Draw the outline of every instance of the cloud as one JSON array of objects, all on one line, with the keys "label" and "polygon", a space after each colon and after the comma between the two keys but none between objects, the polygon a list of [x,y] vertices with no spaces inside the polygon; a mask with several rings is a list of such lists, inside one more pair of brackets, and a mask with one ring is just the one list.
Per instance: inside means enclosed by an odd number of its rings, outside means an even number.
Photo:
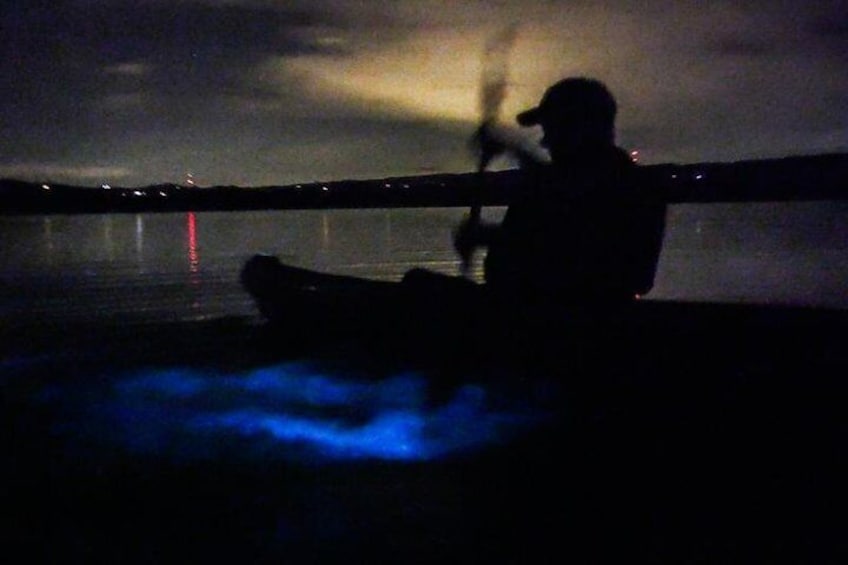
[{"label": "cloud", "polygon": [[132,175],[132,171],[128,168],[117,166],[75,165],[47,162],[27,162],[29,163],[0,164],[0,177],[12,178],[35,181],[48,180],[55,182],[80,182],[101,181],[107,179],[111,181],[122,179]]},{"label": "cloud", "polygon": [[264,53],[313,53],[325,51],[326,47],[304,41],[291,32],[306,27],[331,27],[345,25],[325,14],[298,8],[278,8],[241,6],[234,4],[207,5],[189,2],[72,2],[60,0],[48,3],[36,1],[24,8],[9,9],[21,25],[13,27],[11,38],[13,45],[28,47],[35,56],[60,54],[73,58],[90,58],[105,62],[148,60],[162,61],[192,53],[206,53],[210,56],[239,58]]},{"label": "cloud", "polygon": [[35,112],[42,106],[66,105],[69,98],[84,102],[98,98],[105,91],[143,91],[195,97],[202,103],[205,97],[196,95],[200,89],[212,95],[219,91],[231,92],[241,89],[243,75],[267,56],[331,55],[340,53],[345,46],[308,30],[333,30],[346,25],[329,15],[294,7],[288,9],[244,6],[230,3],[205,4],[194,2],[45,2],[38,0],[28,4],[16,3],[4,9],[4,18],[11,22],[8,35],[0,47],[0,70],[21,96],[15,101],[24,110]]},{"label": "cloud", "polygon": [[105,67],[103,71],[107,74],[132,77],[144,77],[150,74],[153,70],[153,66],[148,64],[142,63],[125,62]]},{"label": "cloud", "polygon": [[[449,2],[430,0],[370,3],[336,0],[200,0],[182,1],[35,0],[2,4],[0,10],[11,34],[0,47],[0,69],[9,85],[0,114],[0,160],[24,162],[55,162],[138,163],[132,170],[154,182],[183,175],[186,169],[214,171],[209,183],[232,179],[244,183],[409,173],[425,167],[454,170],[466,161],[463,145],[478,120],[483,47],[487,38],[509,23],[519,23],[518,39],[511,53],[508,90],[501,117],[508,124],[516,112],[536,103],[547,85],[566,75],[590,75],[606,81],[620,101],[620,141],[643,150],[644,161],[743,158],[774,148],[847,138],[844,128],[835,122],[848,84],[844,55],[845,20],[835,1],[792,3],[719,1],[714,3],[622,2],[483,1]],[[537,132],[521,131],[532,139]]]},{"label": "cloud", "polygon": [[848,40],[848,17],[844,17],[841,19],[823,19],[816,22],[810,26],[810,30],[815,34],[821,35],[828,38],[838,39],[844,41]]}]

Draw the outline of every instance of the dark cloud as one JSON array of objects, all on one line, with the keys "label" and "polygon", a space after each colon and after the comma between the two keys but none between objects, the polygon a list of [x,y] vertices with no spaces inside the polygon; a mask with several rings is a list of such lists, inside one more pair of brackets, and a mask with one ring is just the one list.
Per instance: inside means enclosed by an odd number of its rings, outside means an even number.
[{"label": "dark cloud", "polygon": [[[242,80],[253,64],[270,55],[339,55],[341,45],[323,43],[300,31],[317,26],[330,29],[343,24],[326,16],[304,11],[230,5],[216,6],[182,2],[167,4],[133,3],[87,3],[37,0],[4,4],[2,15],[7,38],[0,47],[2,73],[13,89],[13,103],[21,107],[67,105],[61,102],[70,99],[75,103],[100,96],[106,90],[117,93],[143,90],[177,94],[205,89],[211,92],[256,91],[257,86]],[[134,64],[150,71],[144,76],[104,72],[122,65]]]},{"label": "dark cloud", "polygon": [[[344,52],[341,44],[321,41],[321,37],[303,30],[343,30],[346,24],[329,14],[297,9],[242,6],[229,4],[214,6],[191,2],[166,3],[86,2],[30,0],[3,3],[0,14],[5,39],[0,45],[0,70],[7,85],[0,115],[1,157],[62,159],[86,153],[88,147],[114,143],[113,138],[155,129],[161,137],[172,138],[182,129],[194,136],[204,130],[203,121],[228,123],[243,131],[238,118],[231,115],[233,108],[247,102],[280,100],[279,88],[252,80],[253,67],[269,56],[338,56]],[[221,103],[222,98],[230,102],[230,108]],[[296,82],[288,90],[297,92]]]},{"label": "dark cloud", "polygon": [[844,75],[848,75],[848,59],[846,55],[848,51],[848,15],[848,2],[846,2],[845,11],[841,16],[833,18],[821,17],[814,19],[807,25],[806,32],[822,55],[833,59],[838,62]]},{"label": "dark cloud", "polygon": [[[814,34],[820,35],[826,38],[830,38],[848,41],[848,16],[834,20],[829,19],[816,22],[809,27]],[[848,4],[845,9],[848,10]]]},{"label": "dark cloud", "polygon": [[299,37],[292,32],[307,27],[336,27],[344,24],[327,15],[298,9],[248,7],[228,4],[217,6],[183,2],[165,4],[135,3],[87,3],[37,0],[32,2],[13,2],[3,8],[3,19],[7,22],[9,33],[5,48],[25,57],[66,57],[91,59],[106,64],[129,60],[167,62],[190,55],[211,58],[240,59],[268,54],[311,54],[337,50]]}]

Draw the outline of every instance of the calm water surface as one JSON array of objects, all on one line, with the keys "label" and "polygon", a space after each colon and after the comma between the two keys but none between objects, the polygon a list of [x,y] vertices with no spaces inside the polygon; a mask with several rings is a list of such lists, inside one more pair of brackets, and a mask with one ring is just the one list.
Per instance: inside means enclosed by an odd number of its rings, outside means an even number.
[{"label": "calm water surface", "polygon": [[[256,316],[253,305],[238,283],[239,268],[249,256],[258,252],[271,253],[292,264],[332,272],[395,281],[410,267],[421,266],[447,273],[458,273],[458,263],[451,245],[451,233],[466,211],[462,208],[429,208],[424,209],[228,212],[85,215],[13,216],[0,217],[0,233],[4,250],[0,262],[0,322],[10,323],[35,316],[44,319],[196,320],[227,316]],[[680,205],[672,207],[656,286],[649,298],[780,303],[848,307],[845,281],[848,275],[848,202],[798,202],[786,203]],[[500,219],[503,208],[486,210],[491,219]],[[479,256],[475,276],[480,277]]]},{"label": "calm water surface", "polygon": [[[130,349],[135,365],[115,367],[107,351],[98,362],[99,348],[23,358],[12,353],[0,367],[7,373],[0,385],[17,382],[13,376],[50,375],[54,382],[46,390],[26,387],[17,407],[33,403],[54,408],[61,419],[54,433],[75,454],[77,447],[89,458],[97,446],[107,455],[117,450],[184,461],[234,457],[314,462],[360,459],[425,461],[511,441],[532,429],[546,426],[565,394],[562,380],[540,375],[513,385],[471,370],[448,396],[435,403],[429,392],[436,387],[431,375],[413,372],[373,375],[310,361],[286,360],[243,370],[221,366],[150,365],[145,361],[154,344]],[[86,320],[133,323],[214,319],[229,316],[258,320],[254,305],[238,283],[239,268],[254,252],[272,253],[295,265],[377,279],[396,280],[413,265],[450,273],[459,272],[450,234],[465,213],[464,208],[432,209],[27,216],[0,217],[3,252],[0,262],[0,328],[14,330],[24,323]],[[848,205],[823,203],[676,206],[672,209],[656,287],[650,298],[796,303],[848,307],[844,283],[848,276]],[[320,490],[314,505],[328,505]],[[340,508],[329,504],[327,514],[337,516]],[[504,210],[486,210],[495,220]],[[80,357],[87,360],[82,369],[74,369]],[[99,378],[73,378],[93,374]]]}]

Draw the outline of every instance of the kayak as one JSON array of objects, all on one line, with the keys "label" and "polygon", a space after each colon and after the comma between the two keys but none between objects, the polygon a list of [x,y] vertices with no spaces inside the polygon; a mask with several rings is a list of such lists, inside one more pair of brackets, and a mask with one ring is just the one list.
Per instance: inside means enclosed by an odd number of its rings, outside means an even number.
[{"label": "kayak", "polygon": [[281,263],[276,257],[259,255],[246,262],[240,278],[265,319],[268,333],[281,346],[328,350],[358,351],[375,358],[400,357],[417,362],[533,366],[546,371],[578,368],[595,372],[645,372],[677,374],[680,367],[700,363],[703,369],[721,364],[723,370],[755,364],[779,372],[784,361],[795,363],[818,355],[843,367],[846,361],[838,339],[848,331],[848,311],[783,305],[693,302],[640,299],[625,304],[605,305],[575,301],[554,304],[524,299],[510,303],[490,297],[482,286],[457,277],[448,284],[416,284],[410,280],[387,282],[313,272]]}]

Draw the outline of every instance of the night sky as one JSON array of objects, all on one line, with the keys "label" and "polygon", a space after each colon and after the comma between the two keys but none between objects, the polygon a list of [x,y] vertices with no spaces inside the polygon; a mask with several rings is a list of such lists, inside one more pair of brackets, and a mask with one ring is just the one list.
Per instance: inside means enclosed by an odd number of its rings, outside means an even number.
[{"label": "night sky", "polygon": [[518,24],[518,36],[510,54],[508,91],[502,114],[507,124],[518,110],[535,104],[546,86],[567,75],[586,75],[605,80],[619,100],[618,142],[629,149],[639,149],[644,162],[730,160],[848,150],[848,1],[539,1],[515,0],[489,1],[197,0],[191,1],[5,0],[0,7],[0,77],[0,176],[88,185],[111,184],[129,186],[162,182],[184,182],[190,172],[197,184],[259,185],[474,170],[474,161],[466,145],[480,116],[478,100],[484,41],[510,23]]}]

